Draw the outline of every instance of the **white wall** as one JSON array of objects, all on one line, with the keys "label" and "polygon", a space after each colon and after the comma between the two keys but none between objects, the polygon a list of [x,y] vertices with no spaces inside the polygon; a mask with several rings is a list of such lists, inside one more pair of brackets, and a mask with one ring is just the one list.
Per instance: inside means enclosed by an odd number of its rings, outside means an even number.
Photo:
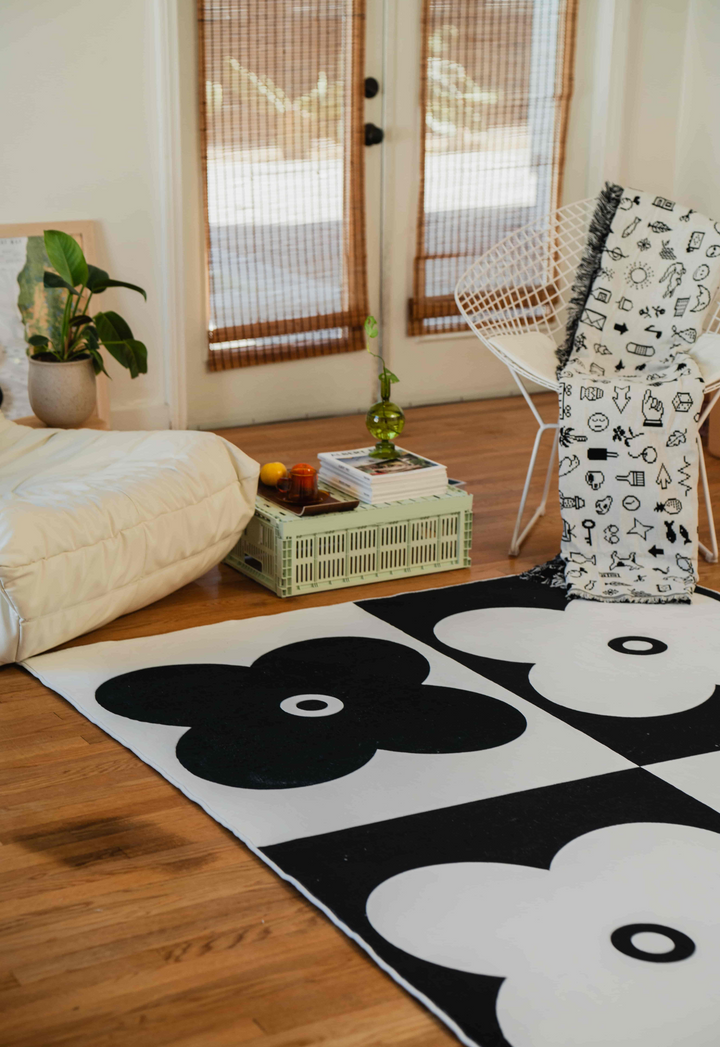
[{"label": "white wall", "polygon": [[131,291],[105,292],[101,306],[118,310],[149,349],[149,373],[133,381],[112,359],[109,364],[114,425],[125,428],[167,426],[168,417],[161,302],[163,261],[158,193],[158,133],[155,102],[157,69],[153,3],[137,0],[1,0],[0,23],[0,223],[35,222],[87,219],[96,220],[96,262],[114,277],[139,284],[148,291],[148,304]]},{"label": "white wall", "polygon": [[[108,292],[105,302],[122,313],[149,348],[150,372],[133,382],[112,363],[113,424],[123,428],[185,424],[202,428],[308,415],[337,414],[365,409],[375,391],[372,361],[362,352],[212,374],[206,370],[202,215],[197,137],[197,60],[195,48],[195,0],[1,0],[0,5],[0,132],[0,223],[94,219],[97,223],[98,263],[116,276],[146,286],[149,304],[127,291]],[[580,0],[575,90],[570,119],[564,200],[595,194],[604,177],[656,190],[710,213],[720,214],[720,85],[717,74],[720,39],[720,0]],[[512,388],[491,360],[476,357],[483,381],[469,395],[496,395]],[[428,397],[437,403],[462,397],[451,367],[436,367]],[[378,151],[369,160],[369,181],[379,183]],[[432,363],[434,350],[428,341],[413,358]],[[377,54],[378,22],[371,19],[372,54]],[[376,270],[371,307],[377,309],[379,290]],[[421,0],[393,0],[416,8]]]}]

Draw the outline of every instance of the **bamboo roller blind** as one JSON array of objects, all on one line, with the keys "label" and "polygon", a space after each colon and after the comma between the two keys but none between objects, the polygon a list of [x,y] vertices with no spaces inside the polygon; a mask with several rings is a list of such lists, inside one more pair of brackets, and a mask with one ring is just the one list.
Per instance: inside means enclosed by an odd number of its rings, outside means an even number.
[{"label": "bamboo roller blind", "polygon": [[421,149],[421,179],[412,298],[409,304],[409,334],[415,335],[462,329],[463,324],[452,295],[458,279],[477,257],[516,229],[556,207],[560,196],[574,54],[576,0],[422,0],[421,110],[425,126]]},{"label": "bamboo roller blind", "polygon": [[212,370],[363,349],[362,326],[368,310],[364,229],[363,118],[365,0],[198,0],[202,153],[204,168],[209,309],[209,365]]}]

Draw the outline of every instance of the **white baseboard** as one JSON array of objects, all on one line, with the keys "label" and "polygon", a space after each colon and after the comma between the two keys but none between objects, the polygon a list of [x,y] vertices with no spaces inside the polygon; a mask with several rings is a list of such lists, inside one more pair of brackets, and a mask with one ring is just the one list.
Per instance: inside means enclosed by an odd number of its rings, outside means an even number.
[{"label": "white baseboard", "polygon": [[128,405],[123,407],[111,407],[111,429],[133,431],[166,429],[170,427],[170,412],[168,404],[160,401],[155,401]]}]

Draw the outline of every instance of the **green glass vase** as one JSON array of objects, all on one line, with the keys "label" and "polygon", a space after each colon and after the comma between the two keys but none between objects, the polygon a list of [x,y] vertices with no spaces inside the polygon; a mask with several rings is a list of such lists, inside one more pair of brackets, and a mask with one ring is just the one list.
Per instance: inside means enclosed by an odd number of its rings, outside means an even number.
[{"label": "green glass vase", "polygon": [[403,430],[405,423],[405,417],[402,409],[390,400],[391,383],[388,377],[380,375],[381,400],[372,406],[366,414],[366,427],[377,442],[374,449],[370,453],[370,457],[384,458],[388,459],[396,456],[396,450],[393,441]]}]

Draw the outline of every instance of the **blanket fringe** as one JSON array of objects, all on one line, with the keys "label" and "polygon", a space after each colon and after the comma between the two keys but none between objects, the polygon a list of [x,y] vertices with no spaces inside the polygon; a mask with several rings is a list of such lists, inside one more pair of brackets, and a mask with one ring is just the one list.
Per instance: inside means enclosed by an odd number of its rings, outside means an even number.
[{"label": "blanket fringe", "polygon": [[689,604],[692,602],[690,594],[686,596],[678,595],[670,597],[657,597],[649,596],[641,597],[621,595],[611,596],[593,595],[592,593],[574,592],[568,592],[568,600],[581,599],[594,602],[644,604]]},{"label": "blanket fringe", "polygon": [[597,199],[596,208],[590,223],[585,251],[578,267],[573,284],[569,301],[565,341],[555,350],[558,361],[558,373],[566,364],[572,352],[580,316],[585,306],[598,269],[601,267],[602,255],[612,223],[625,190],[622,186],[606,182]]}]

